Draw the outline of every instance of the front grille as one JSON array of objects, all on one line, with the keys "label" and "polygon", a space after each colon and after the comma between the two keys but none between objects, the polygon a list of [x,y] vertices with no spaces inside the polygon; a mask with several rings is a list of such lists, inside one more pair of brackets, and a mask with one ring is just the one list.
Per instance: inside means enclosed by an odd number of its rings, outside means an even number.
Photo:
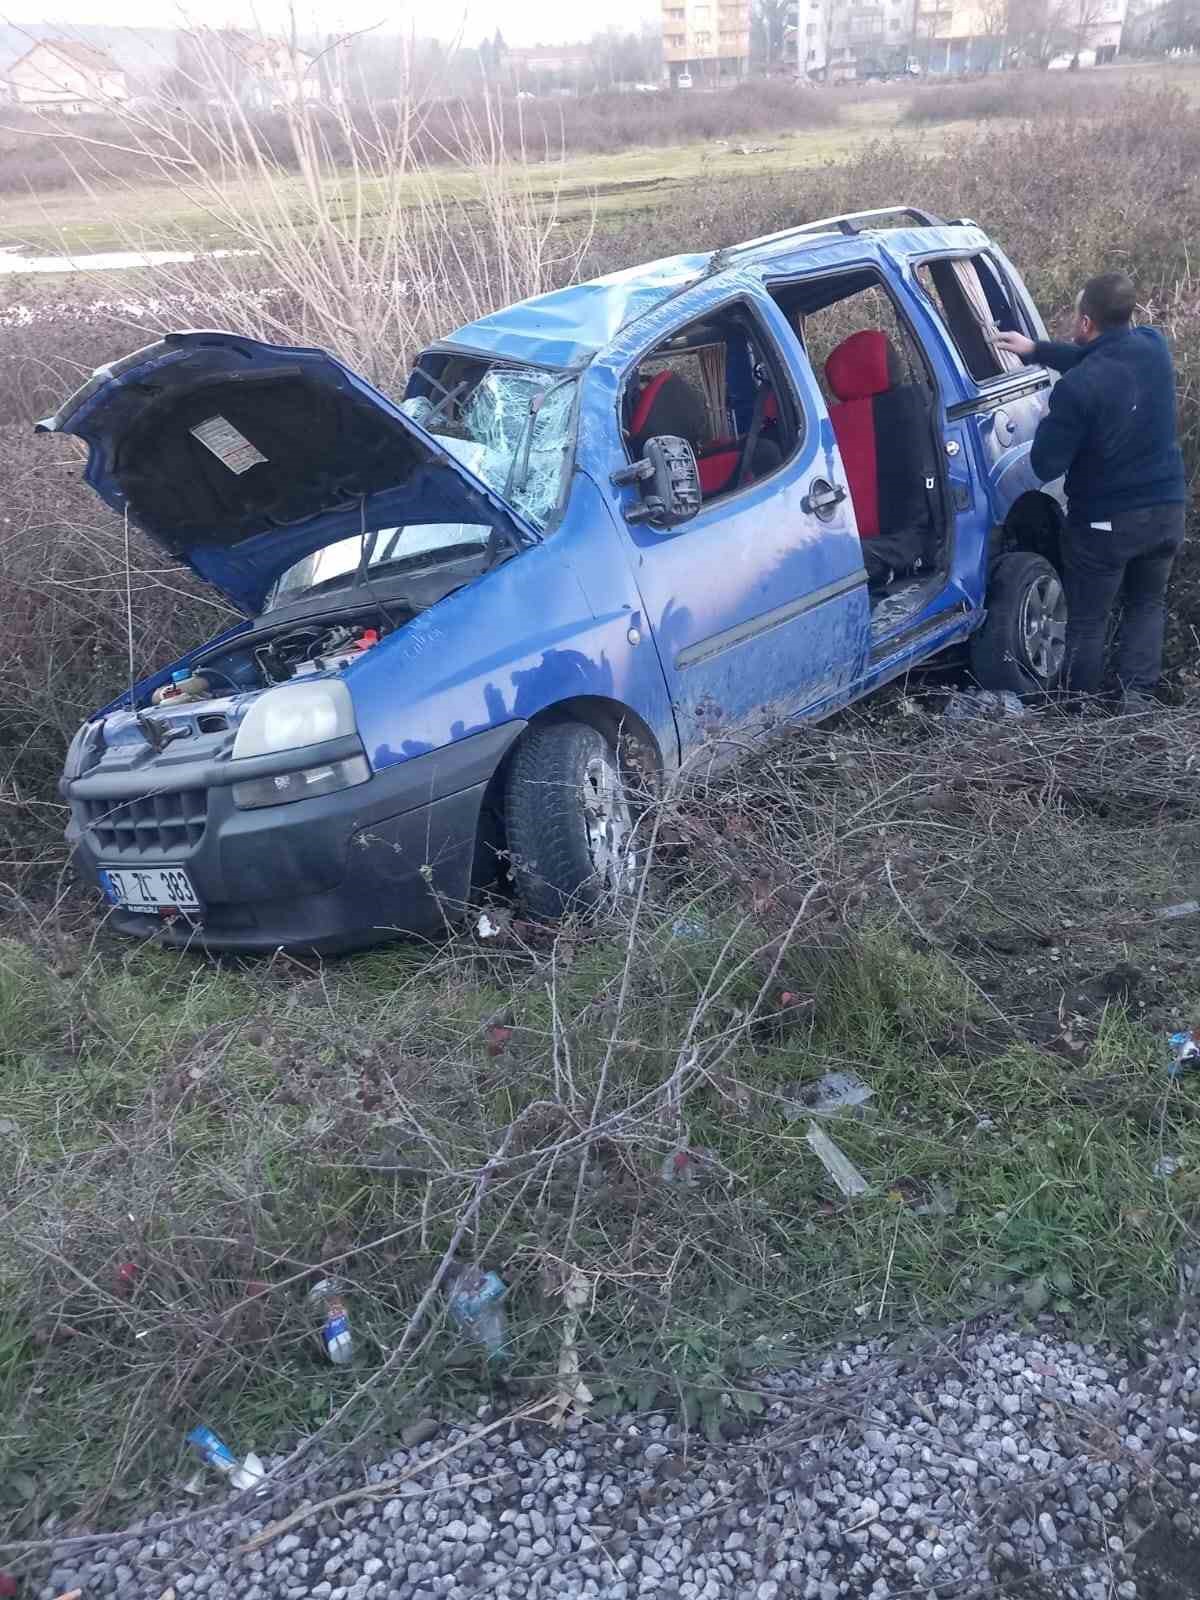
[{"label": "front grille", "polygon": [[206,825],[207,791],[201,788],[158,793],[124,800],[87,798],[80,801],[83,813],[81,820],[93,848],[102,859],[132,859],[144,857],[181,857],[202,840]]}]

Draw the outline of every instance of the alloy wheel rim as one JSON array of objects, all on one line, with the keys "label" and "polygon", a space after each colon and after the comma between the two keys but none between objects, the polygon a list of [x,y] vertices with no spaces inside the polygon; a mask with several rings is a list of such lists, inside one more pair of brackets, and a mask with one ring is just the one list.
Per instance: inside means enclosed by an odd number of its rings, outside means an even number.
[{"label": "alloy wheel rim", "polygon": [[1052,683],[1062,668],[1066,651],[1067,606],[1063,586],[1057,576],[1047,573],[1035,580],[1026,593],[1020,619],[1020,635],[1026,660],[1033,673],[1044,683]]}]

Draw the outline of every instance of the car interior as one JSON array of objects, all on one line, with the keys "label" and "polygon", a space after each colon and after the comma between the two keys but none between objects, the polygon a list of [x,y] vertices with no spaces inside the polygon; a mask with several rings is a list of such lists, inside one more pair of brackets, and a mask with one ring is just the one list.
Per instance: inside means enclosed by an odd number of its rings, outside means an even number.
[{"label": "car interior", "polygon": [[[941,403],[931,369],[909,325],[874,268],[859,269],[771,286],[771,293],[806,352],[832,420],[861,538],[876,637],[897,630],[941,588],[949,568],[953,523],[941,468]],[[747,306],[736,304],[682,330],[641,361],[625,391],[624,422],[627,446],[636,460],[654,435],[671,434],[687,438],[696,454],[705,504],[767,476],[791,456],[803,437],[804,421],[772,367],[771,344]],[[957,345],[970,374],[982,384],[1003,376],[1018,360],[997,349],[989,336],[998,328],[1020,327],[1007,290],[992,264],[982,257],[929,262],[918,268],[918,282]]]},{"label": "car interior", "polygon": [[773,295],[804,348],[823,393],[834,428],[861,539],[872,607],[872,633],[878,636],[902,625],[941,586],[949,564],[951,525],[940,474],[938,393],[917,341],[875,271],[860,269],[834,276],[773,286]]},{"label": "car interior", "polygon": [[647,439],[666,433],[687,439],[696,455],[704,504],[770,475],[795,451],[801,436],[790,394],[777,377],[768,342],[749,309],[742,305],[732,305],[684,329],[641,361],[625,389],[623,421],[628,450],[635,461],[643,454]]}]

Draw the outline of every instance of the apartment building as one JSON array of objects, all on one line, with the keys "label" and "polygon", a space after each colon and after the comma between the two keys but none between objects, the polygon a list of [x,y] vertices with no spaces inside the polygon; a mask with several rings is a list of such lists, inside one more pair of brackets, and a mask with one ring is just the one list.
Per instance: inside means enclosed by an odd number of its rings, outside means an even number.
[{"label": "apartment building", "polygon": [[750,54],[750,0],[662,0],[663,77],[673,87],[708,87],[737,80],[747,74]]}]

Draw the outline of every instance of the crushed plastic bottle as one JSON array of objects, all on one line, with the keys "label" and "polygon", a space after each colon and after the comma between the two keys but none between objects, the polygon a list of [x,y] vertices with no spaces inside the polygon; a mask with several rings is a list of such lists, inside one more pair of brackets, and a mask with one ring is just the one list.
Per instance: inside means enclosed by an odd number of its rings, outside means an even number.
[{"label": "crushed plastic bottle", "polygon": [[262,1483],[266,1475],[265,1468],[260,1458],[251,1451],[240,1463],[224,1442],[209,1427],[201,1425],[191,1430],[187,1436],[187,1441],[198,1451],[205,1463],[226,1475],[235,1489],[242,1490],[254,1488]]},{"label": "crushed plastic bottle", "polygon": [[353,1345],[348,1313],[344,1298],[345,1287],[339,1280],[330,1278],[322,1280],[311,1289],[308,1298],[310,1305],[323,1307],[324,1318],[321,1333],[322,1343],[329,1360],[336,1365],[347,1365],[352,1361]]},{"label": "crushed plastic bottle", "polygon": [[1027,715],[1027,708],[1018,695],[1011,690],[997,691],[971,689],[953,693],[945,705],[944,715],[951,721],[978,719],[1001,720],[1022,718]]},{"label": "crushed plastic bottle", "polygon": [[1178,1077],[1188,1071],[1200,1068],[1200,1026],[1174,1033],[1168,1041],[1173,1055],[1168,1069],[1170,1077]]},{"label": "crushed plastic bottle", "polygon": [[477,1268],[464,1268],[458,1275],[448,1301],[448,1310],[455,1324],[473,1340],[486,1348],[490,1362],[499,1363],[508,1359],[510,1352],[505,1312],[501,1303],[508,1288],[494,1271],[484,1272]]}]

